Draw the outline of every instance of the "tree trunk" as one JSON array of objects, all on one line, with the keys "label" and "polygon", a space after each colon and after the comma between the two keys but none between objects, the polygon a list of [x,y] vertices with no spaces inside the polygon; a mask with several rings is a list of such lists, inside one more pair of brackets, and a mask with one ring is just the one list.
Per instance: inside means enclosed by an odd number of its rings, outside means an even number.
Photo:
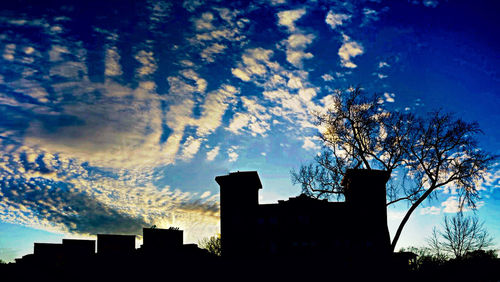
[{"label": "tree trunk", "polygon": [[404,227],[409,218],[414,210],[430,195],[435,188],[434,186],[434,188],[430,188],[412,205],[405,215],[397,230],[397,231],[392,241],[391,246],[391,251],[394,252],[397,243]]}]

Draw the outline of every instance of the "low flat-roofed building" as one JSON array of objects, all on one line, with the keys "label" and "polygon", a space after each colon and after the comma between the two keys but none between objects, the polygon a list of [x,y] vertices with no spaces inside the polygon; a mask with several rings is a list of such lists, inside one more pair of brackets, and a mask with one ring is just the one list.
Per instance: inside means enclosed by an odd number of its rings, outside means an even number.
[{"label": "low flat-roofed building", "polygon": [[135,241],[136,235],[127,235],[105,234],[97,234],[97,254],[109,255],[132,254],[135,250]]},{"label": "low flat-roofed building", "polygon": [[38,257],[47,257],[58,256],[62,256],[63,252],[63,245],[58,243],[34,243],[34,255]]},{"label": "low flat-roofed building", "polygon": [[66,255],[76,257],[76,256],[81,257],[87,257],[92,255],[95,254],[95,250],[96,244],[95,240],[70,239],[63,239],[62,241],[63,249]]},{"label": "low flat-roofed building", "polygon": [[180,249],[183,245],[183,231],[173,228],[166,229],[150,228],[143,228],[143,246],[142,246],[145,251],[175,251]]}]

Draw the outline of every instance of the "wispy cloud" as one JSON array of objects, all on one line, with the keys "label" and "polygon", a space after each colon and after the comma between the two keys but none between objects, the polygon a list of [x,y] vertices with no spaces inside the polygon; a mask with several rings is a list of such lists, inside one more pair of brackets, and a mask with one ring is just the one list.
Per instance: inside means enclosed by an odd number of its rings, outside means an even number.
[{"label": "wispy cloud", "polygon": [[201,0],[184,0],[183,5],[184,8],[190,12],[194,12],[197,8],[203,5],[205,1]]},{"label": "wispy cloud", "polygon": [[214,8],[213,11],[204,12],[200,17],[192,17],[191,20],[192,21],[196,31],[195,35],[189,39],[190,43],[200,49],[201,48],[200,57],[209,63],[213,63],[216,59],[217,55],[222,54],[234,44],[242,44],[246,37],[242,32],[246,27],[249,20],[243,17],[239,17],[240,11],[238,10],[231,10],[227,8]]},{"label": "wispy cloud", "polygon": [[111,173],[81,164],[72,159],[68,159],[42,151],[20,146],[18,150],[3,154],[0,160],[0,178],[3,184],[0,188],[0,219],[5,222],[15,223],[57,232],[87,234],[93,234],[107,232],[139,234],[141,228],[153,224],[160,226],[167,226],[172,224],[183,225],[189,230],[192,223],[187,218],[196,218],[197,224],[202,224],[210,231],[217,227],[218,206],[214,199],[206,197],[200,200],[195,195],[166,187],[160,189],[149,184],[147,179],[140,175],[133,176],[127,172]]},{"label": "wispy cloud", "polygon": [[441,213],[441,208],[433,206],[429,206],[431,207],[424,207],[420,209],[420,213],[421,215],[425,215],[429,214],[432,215],[436,215]]},{"label": "wispy cloud", "polygon": [[212,150],[208,151],[206,157],[207,161],[213,161],[218,154],[219,154],[220,146],[215,146]]},{"label": "wispy cloud", "polygon": [[334,77],[332,75],[328,74],[325,74],[321,76],[324,81],[330,81],[334,80]]},{"label": "wispy cloud", "polygon": [[265,76],[268,72],[272,70],[276,70],[280,65],[275,62],[271,62],[270,59],[274,52],[271,50],[260,48],[246,49],[245,52],[242,56],[242,62],[237,63],[237,68],[232,68],[232,74],[240,79],[244,81],[249,81],[252,77],[261,76]]},{"label": "wispy cloud", "polygon": [[423,2],[422,2],[424,6],[434,8],[438,6],[439,2],[435,0],[423,0]]},{"label": "wispy cloud", "polygon": [[236,151],[239,147],[237,146],[230,146],[232,147],[228,148],[227,153],[229,159],[227,160],[230,162],[234,162],[238,159],[239,155]]},{"label": "wispy cloud", "polygon": [[397,96],[393,93],[386,93],[388,92],[384,93],[384,97],[386,102],[393,103],[395,101],[394,97]]},{"label": "wispy cloud", "polygon": [[202,139],[197,139],[192,136],[188,136],[188,137],[184,143],[183,146],[181,158],[185,161],[187,161],[191,160],[198,151],[201,145],[202,141],[205,141]]},{"label": "wispy cloud", "polygon": [[[459,197],[455,196],[451,196],[441,203],[442,208],[443,207],[442,211],[445,213],[456,213],[460,211],[460,204]],[[484,205],[484,201],[479,201],[476,203],[476,207],[479,208]],[[465,205],[462,207],[462,211],[466,211],[471,210],[466,206]]]},{"label": "wispy cloud", "polygon": [[302,146],[305,150],[310,150],[315,152],[319,152],[320,148],[320,146],[314,141],[317,141],[316,138],[307,136],[307,137],[304,138],[304,142]]},{"label": "wispy cloud", "polygon": [[378,65],[378,68],[390,67],[390,66],[387,62],[383,61],[380,61]]}]

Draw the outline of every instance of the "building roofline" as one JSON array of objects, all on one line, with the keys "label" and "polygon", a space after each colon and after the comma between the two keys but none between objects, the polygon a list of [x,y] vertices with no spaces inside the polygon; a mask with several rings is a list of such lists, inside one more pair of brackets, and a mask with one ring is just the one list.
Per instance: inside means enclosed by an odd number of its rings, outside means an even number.
[{"label": "building roofline", "polygon": [[230,172],[229,174],[215,177],[215,180],[219,185],[223,185],[223,182],[230,181],[239,181],[243,180],[240,178],[246,178],[247,182],[246,184],[250,185],[254,184],[258,189],[262,189],[262,184],[261,182],[257,171],[239,171],[235,172]]}]

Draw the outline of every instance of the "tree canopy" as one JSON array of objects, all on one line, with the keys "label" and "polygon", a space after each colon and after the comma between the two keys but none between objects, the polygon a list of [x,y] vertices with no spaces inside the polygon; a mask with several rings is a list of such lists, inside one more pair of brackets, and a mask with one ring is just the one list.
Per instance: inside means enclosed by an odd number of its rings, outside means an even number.
[{"label": "tree canopy", "polygon": [[221,235],[219,234],[216,236],[212,236],[208,238],[204,238],[200,240],[198,244],[200,248],[208,250],[209,253],[219,256],[221,256],[221,249],[222,251],[221,244]]},{"label": "tree canopy", "polygon": [[479,148],[477,140],[477,136],[481,131],[477,122],[467,122],[449,113],[437,110],[420,117],[409,111],[388,110],[384,106],[383,101],[379,95],[366,95],[361,88],[350,88],[343,90],[336,90],[330,97],[332,101],[325,112],[315,112],[316,124],[319,128],[319,137],[323,144],[323,150],[311,163],[302,165],[298,171],[292,171],[292,181],[302,185],[302,192],[310,196],[321,198],[341,197],[344,189],[340,184],[346,170],[351,168],[378,169],[389,171],[393,176],[388,184],[388,205],[401,201],[407,201],[410,205],[392,241],[393,251],[405,225],[414,210],[425,200],[434,196],[439,188],[452,189],[458,193],[460,200],[460,208],[466,205],[474,208],[479,196],[476,185],[484,176],[496,157]]},{"label": "tree canopy", "polygon": [[433,230],[432,236],[428,238],[428,242],[431,249],[437,254],[452,255],[456,258],[461,258],[470,253],[477,251],[484,250],[493,245],[493,239],[484,226],[484,222],[480,222],[477,216],[464,216],[463,213],[458,213],[452,217],[445,217],[443,225],[439,230],[435,228]]}]

